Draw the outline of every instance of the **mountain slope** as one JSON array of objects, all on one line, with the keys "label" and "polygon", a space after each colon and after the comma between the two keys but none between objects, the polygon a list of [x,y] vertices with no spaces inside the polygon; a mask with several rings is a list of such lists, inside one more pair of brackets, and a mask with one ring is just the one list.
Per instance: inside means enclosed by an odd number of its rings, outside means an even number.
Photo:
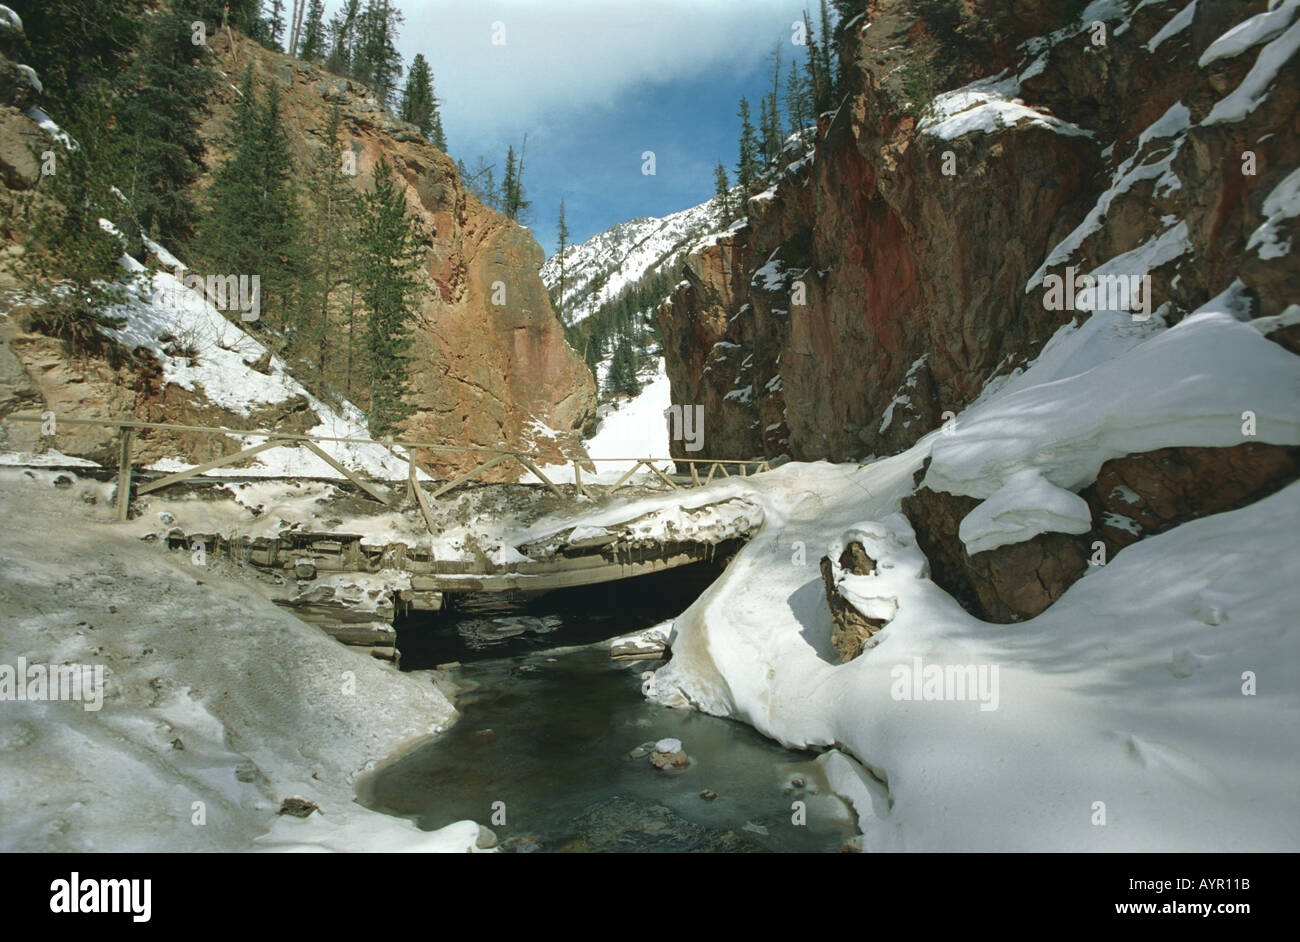
[{"label": "mountain slope", "polygon": [[698,236],[715,229],[718,211],[716,198],[663,217],[642,217],[618,224],[582,243],[566,247],[565,253],[552,255],[542,267],[541,276],[549,291],[558,291],[562,265],[565,279],[564,296],[559,306],[566,324],[579,323],[597,311],[601,305],[616,298],[620,292],[653,271],[672,268]]}]

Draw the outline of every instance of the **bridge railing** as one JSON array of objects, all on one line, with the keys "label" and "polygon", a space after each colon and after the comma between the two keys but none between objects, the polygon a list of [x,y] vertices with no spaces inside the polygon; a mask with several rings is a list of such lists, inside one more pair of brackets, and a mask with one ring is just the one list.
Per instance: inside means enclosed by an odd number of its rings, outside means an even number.
[{"label": "bridge railing", "polygon": [[[149,430],[230,436],[248,439],[266,439],[258,444],[139,485],[136,496],[150,493],[252,457],[273,447],[295,446],[304,447],[381,504],[392,506],[396,499],[319,447],[321,443],[379,446],[407,464],[407,492],[415,500],[431,533],[436,533],[430,502],[507,461],[515,461],[558,496],[566,495],[541,469],[539,463],[559,461],[573,464],[575,492],[591,498],[593,489],[601,486],[609,493],[627,484],[643,466],[673,489],[710,484],[716,476],[728,477],[734,472],[742,477],[770,470],[770,463],[764,459],[657,458],[594,458],[584,453],[577,455],[530,453],[512,449],[415,441],[381,440],[141,421],[133,419],[82,419],[45,415],[11,414],[2,421],[43,424],[116,428],[119,434],[116,509],[120,522],[128,518],[132,473],[132,448],[135,432]],[[444,454],[482,454],[486,459],[471,470],[443,483],[427,496],[418,479],[418,471],[437,483],[440,478],[416,460],[415,450]],[[595,469],[597,462],[630,462],[635,462],[612,486],[581,479],[584,465]],[[689,480],[675,480],[656,465],[666,461],[689,465]],[[701,469],[708,473],[701,479]]]}]

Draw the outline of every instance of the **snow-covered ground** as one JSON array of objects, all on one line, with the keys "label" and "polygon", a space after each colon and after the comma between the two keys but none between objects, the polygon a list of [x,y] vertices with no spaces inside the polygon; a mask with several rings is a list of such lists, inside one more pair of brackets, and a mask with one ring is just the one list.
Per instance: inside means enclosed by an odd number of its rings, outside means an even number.
[{"label": "snow-covered ground", "polygon": [[[201,391],[209,401],[238,414],[249,415],[254,408],[302,396],[320,421],[307,434],[337,438],[370,439],[365,418],[355,406],[345,401],[336,409],[315,398],[292,376],[281,359],[271,356],[264,372],[252,367],[268,352],[264,346],[214,306],[200,291],[189,288],[176,276],[185,272],[149,271],[126,258],[135,275],[132,293],[112,313],[126,320],[123,328],[109,333],[131,350],[141,346],[152,351],[162,365],[166,381],[187,389]],[[305,448],[276,446],[253,457],[251,467],[227,472],[242,475],[289,475],[323,477],[343,476]],[[408,466],[380,445],[322,443],[322,449],[350,468],[380,479],[405,479]],[[189,466],[183,463],[163,462],[155,469],[171,471]],[[177,349],[173,341],[194,351],[195,357],[167,353]],[[152,251],[167,262],[176,262],[164,249],[151,243]],[[264,439],[242,438],[244,448],[263,443]]]},{"label": "snow-covered ground", "polygon": [[[652,376],[641,376],[642,388],[637,396],[620,400],[607,406],[596,433],[586,444],[587,453],[594,459],[637,458],[669,459],[669,424],[665,414],[671,405],[671,390],[663,358],[655,360],[656,369]],[[598,461],[598,468],[602,475],[613,473],[621,475],[633,462]]]},{"label": "snow-covered ground", "polygon": [[[422,675],[407,675],[335,642],[259,596],[214,558],[197,567],[189,554],[170,553],[111,522],[110,486],[84,480],[68,488],[54,488],[55,472],[1,470],[0,505],[6,520],[6,538],[0,545],[0,694],[4,689],[4,668],[26,663],[100,666],[104,677],[102,708],[88,711],[84,702],[0,701],[0,849],[8,851],[279,850],[468,850],[479,835],[475,822],[460,822],[435,833],[422,832],[408,821],[371,812],[354,803],[354,782],[377,762],[440,730],[457,715],[447,698]],[[306,819],[276,815],[283,798],[303,797],[321,808]]]}]

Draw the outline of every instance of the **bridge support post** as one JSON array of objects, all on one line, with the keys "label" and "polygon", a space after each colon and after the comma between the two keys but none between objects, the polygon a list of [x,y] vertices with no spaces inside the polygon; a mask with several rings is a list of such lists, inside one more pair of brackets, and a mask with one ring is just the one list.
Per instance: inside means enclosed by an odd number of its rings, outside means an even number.
[{"label": "bridge support post", "polygon": [[630,479],[639,470],[643,463],[643,460],[638,460],[635,465],[619,478],[611,488],[611,492],[623,485],[623,483]]},{"label": "bridge support post", "polygon": [[131,449],[133,433],[132,429],[124,427],[120,429],[119,456],[119,471],[117,484],[116,503],[119,522],[125,522],[128,518],[131,480]]},{"label": "bridge support post", "polygon": [[576,488],[579,494],[590,498],[590,495],[582,483],[581,470],[581,463],[579,459],[574,461],[575,482]]},{"label": "bridge support post", "polygon": [[[417,466],[414,451],[410,451],[407,458],[408,466],[408,485],[418,504],[422,516],[430,533],[431,541],[438,536],[430,508],[424,493],[419,484],[417,474]],[[433,555],[431,542],[431,561]]]},{"label": "bridge support post", "polygon": [[525,456],[521,454],[515,454],[514,457],[529,471],[537,477],[557,496],[562,497],[564,496],[557,486],[546,477],[537,465]]},{"label": "bridge support post", "polygon": [[681,488],[676,483],[659,469],[652,461],[647,461],[643,464],[662,480],[673,490],[678,490]]}]

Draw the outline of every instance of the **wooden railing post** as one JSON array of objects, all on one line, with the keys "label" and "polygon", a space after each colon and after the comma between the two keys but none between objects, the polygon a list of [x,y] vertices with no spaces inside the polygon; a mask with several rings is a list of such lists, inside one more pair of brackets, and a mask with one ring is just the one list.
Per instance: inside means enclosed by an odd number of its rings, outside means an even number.
[{"label": "wooden railing post", "polygon": [[131,448],[133,433],[130,428],[120,428],[120,440],[119,467],[116,500],[118,517],[119,522],[125,522],[128,518],[131,481]]}]

